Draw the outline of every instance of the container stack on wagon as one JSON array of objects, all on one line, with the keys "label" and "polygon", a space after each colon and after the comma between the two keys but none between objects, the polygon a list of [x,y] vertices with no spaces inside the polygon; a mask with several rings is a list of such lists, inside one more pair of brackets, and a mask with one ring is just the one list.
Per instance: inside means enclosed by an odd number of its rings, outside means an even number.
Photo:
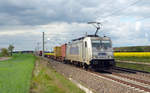
[{"label": "container stack on wagon", "polygon": [[62,62],[65,61],[66,53],[67,44],[63,44],[62,46],[61,44],[61,60]]},{"label": "container stack on wagon", "polygon": [[61,47],[57,46],[55,47],[54,48],[54,56],[57,58],[61,56]]},{"label": "container stack on wagon", "polygon": [[[66,50],[67,44],[62,44],[64,45],[54,47],[53,49],[54,51],[50,53],[44,53],[45,57],[57,60],[62,62],[65,61],[66,55]],[[40,54],[40,56],[41,56],[41,55]]]}]

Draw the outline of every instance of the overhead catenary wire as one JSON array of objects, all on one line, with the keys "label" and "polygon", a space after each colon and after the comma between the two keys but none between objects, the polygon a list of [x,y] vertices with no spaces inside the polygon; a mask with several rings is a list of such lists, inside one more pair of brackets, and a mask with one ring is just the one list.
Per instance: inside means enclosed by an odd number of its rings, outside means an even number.
[{"label": "overhead catenary wire", "polygon": [[103,17],[103,18],[107,18],[114,15],[127,9],[132,6],[137,5],[135,4],[140,3],[138,2],[142,0],[138,0],[130,4],[126,7],[121,8],[117,10],[113,11],[109,14]]}]

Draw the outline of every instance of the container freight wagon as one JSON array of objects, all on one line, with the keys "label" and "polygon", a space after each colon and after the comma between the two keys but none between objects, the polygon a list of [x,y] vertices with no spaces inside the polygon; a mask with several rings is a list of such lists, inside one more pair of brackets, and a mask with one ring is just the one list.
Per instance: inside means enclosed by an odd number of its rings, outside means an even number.
[{"label": "container freight wagon", "polygon": [[66,50],[67,44],[63,44],[61,47],[61,61],[64,61],[66,56]]},{"label": "container freight wagon", "polygon": [[61,58],[61,47],[60,46],[56,46],[55,48],[54,46],[54,59],[60,60]]},{"label": "container freight wagon", "polygon": [[50,58],[54,58],[54,53],[52,52],[48,53],[44,53],[45,57]]}]

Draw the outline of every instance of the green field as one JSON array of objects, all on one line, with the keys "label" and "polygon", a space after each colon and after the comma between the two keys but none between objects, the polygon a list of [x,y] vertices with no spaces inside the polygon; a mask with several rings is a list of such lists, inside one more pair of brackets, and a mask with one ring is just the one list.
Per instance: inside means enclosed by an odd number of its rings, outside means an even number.
[{"label": "green field", "polygon": [[10,59],[6,61],[0,61],[0,93],[28,93],[29,91],[31,78],[32,76],[32,72],[34,65],[35,57],[31,54],[14,54],[12,58],[13,59]]},{"label": "green field", "polygon": [[36,62],[36,66],[34,70],[34,73],[32,81],[31,89],[31,93],[85,93],[74,84],[69,80],[67,79],[62,75],[55,71],[56,70],[52,68],[50,64],[47,63],[49,62],[44,61],[40,59]]},{"label": "green field", "polygon": [[115,60],[126,61],[130,61],[139,62],[150,63],[150,57],[137,57],[131,56],[133,57],[115,57]]},{"label": "green field", "polygon": [[139,64],[131,63],[126,63],[120,62],[116,62],[116,66],[126,68],[132,69],[145,71],[150,72],[150,66],[148,65]]},{"label": "green field", "polygon": [[129,46],[125,47],[117,47],[113,48],[116,53],[116,51],[125,52],[150,52],[150,46]]}]

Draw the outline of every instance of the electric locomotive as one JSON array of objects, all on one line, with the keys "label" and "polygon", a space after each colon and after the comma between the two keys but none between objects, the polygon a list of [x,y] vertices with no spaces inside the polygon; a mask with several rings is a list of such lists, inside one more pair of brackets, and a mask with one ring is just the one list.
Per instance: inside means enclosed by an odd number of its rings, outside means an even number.
[{"label": "electric locomotive", "polygon": [[83,67],[88,68],[88,67],[100,70],[109,69],[115,65],[114,58],[113,54],[112,43],[110,38],[105,36],[103,37],[96,36],[90,35],[86,35],[88,36],[77,39],[73,40],[72,42],[67,44],[66,51],[66,55],[65,60],[69,61],[76,64],[81,64]]},{"label": "electric locomotive", "polygon": [[96,22],[92,22],[92,24],[95,23],[97,24],[97,29],[95,35],[87,35],[83,37],[76,39],[72,40],[72,42],[68,43],[66,48],[66,54],[65,61],[67,61],[71,62],[75,64],[78,64],[84,67],[85,68],[90,68],[88,67],[100,70],[109,69],[115,66],[114,56],[113,53],[112,42],[110,38],[105,36],[103,37],[98,36],[97,33],[100,28],[99,24],[101,23]]}]

